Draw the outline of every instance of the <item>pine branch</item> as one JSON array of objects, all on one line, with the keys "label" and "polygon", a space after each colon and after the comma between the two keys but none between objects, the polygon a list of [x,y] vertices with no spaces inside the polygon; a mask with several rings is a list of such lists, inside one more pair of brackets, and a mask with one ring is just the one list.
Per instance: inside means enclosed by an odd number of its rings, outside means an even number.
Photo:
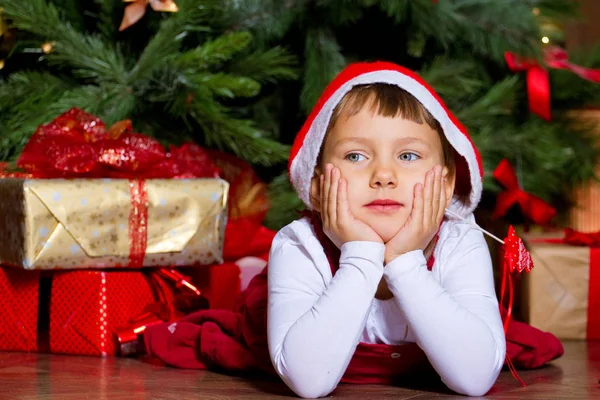
[{"label": "pine branch", "polygon": [[[116,13],[116,9],[122,9],[123,5],[122,1],[116,0],[94,0],[99,8],[99,12],[95,16],[98,22],[97,24],[97,28],[101,33],[105,39],[109,40],[113,40],[115,36],[117,24],[113,17]],[[118,3],[119,7],[116,7]]]},{"label": "pine branch", "polygon": [[207,41],[202,45],[196,48],[183,53],[177,57],[177,63],[184,67],[188,67],[192,66],[197,69],[205,69],[211,67],[219,67],[225,62],[229,60],[236,54],[245,49],[250,44],[252,37],[250,33],[246,32],[233,32],[217,37],[216,39]]},{"label": "pine branch", "polygon": [[278,230],[299,217],[299,211],[303,210],[305,207],[290,184],[287,174],[285,173],[276,177],[269,185],[269,199],[270,207],[264,223],[269,229]]},{"label": "pine branch", "polygon": [[535,18],[530,7],[520,0],[467,0],[441,1],[434,4],[428,0],[415,0],[410,2],[412,27],[417,30],[422,30],[426,35],[434,38],[447,49],[455,47],[461,42],[474,53],[489,57],[497,61],[502,62],[505,51],[510,50],[525,55],[535,55],[539,54],[538,30]]},{"label": "pine branch", "polygon": [[518,88],[518,77],[512,76],[496,83],[490,87],[486,94],[471,104],[467,107],[463,108],[457,113],[457,117],[464,123],[471,126],[481,127],[489,123],[490,119],[501,117],[510,117],[515,101],[516,91]]},{"label": "pine branch", "polygon": [[232,31],[251,30],[258,42],[262,44],[274,40],[281,39],[295,21],[302,19],[307,11],[309,5],[313,0],[229,0],[226,7],[228,14],[228,24]]},{"label": "pine branch", "polygon": [[49,61],[55,64],[69,65],[73,68],[73,72],[76,76],[101,82],[112,82],[125,83],[126,73],[123,58],[118,49],[112,48],[104,43],[99,37],[86,35],[76,30],[69,24],[62,21],[56,8],[51,4],[47,4],[45,0],[30,0],[26,1],[14,0],[0,0],[0,7],[3,7],[5,16],[11,19],[15,28],[31,33],[51,42],[55,42],[52,53],[48,55]]},{"label": "pine branch", "polygon": [[235,60],[227,67],[227,71],[235,75],[246,76],[262,83],[268,82],[273,83],[279,80],[292,80],[298,78],[297,61],[296,57],[290,54],[281,47],[274,47],[264,51],[255,51]]},{"label": "pine branch", "polygon": [[[600,104],[600,84],[591,82],[569,71],[549,69],[550,74],[552,102],[555,108],[564,109],[571,109],[581,107],[587,104]],[[596,45],[593,49],[580,49],[576,51],[571,51],[569,55],[569,61],[577,65],[589,68],[600,69],[600,45]]]},{"label": "pine branch", "polygon": [[409,12],[410,0],[381,0],[379,3],[381,10],[385,12],[389,17],[393,18],[396,23],[399,24],[403,23],[407,19]]},{"label": "pine branch", "polygon": [[58,10],[60,15],[62,19],[69,22],[73,27],[79,31],[84,31],[84,24],[83,15],[81,7],[81,2],[77,0],[52,0]]},{"label": "pine branch", "polygon": [[180,11],[174,14],[169,18],[162,22],[158,31],[152,38],[146,47],[130,74],[128,81],[135,82],[144,79],[149,79],[152,75],[154,70],[159,66],[155,60],[169,61],[177,56],[184,38],[192,31],[201,29],[201,24],[206,22],[206,20],[214,12],[214,8],[213,2],[209,1],[199,2],[191,0],[178,1]]},{"label": "pine branch", "polygon": [[261,86],[258,82],[250,78],[222,73],[217,73],[197,76],[195,85],[204,85],[212,91],[216,96],[229,98],[244,97],[251,97],[255,96],[259,93]]},{"label": "pine branch", "polygon": [[[554,200],[560,195],[565,196],[565,189],[593,177],[594,173],[595,157],[599,153],[590,136],[573,134],[573,128],[558,122],[550,124],[538,118],[532,118],[524,124],[518,125],[504,123],[491,126],[484,126],[477,130],[470,130],[474,142],[482,154],[486,154],[483,158],[485,175],[490,177],[498,163],[504,158],[508,158],[514,166],[518,157],[522,158],[522,180],[524,189],[548,201]],[[488,178],[484,181],[485,190],[499,191],[498,185]]]},{"label": "pine branch", "polygon": [[434,59],[432,63],[423,68],[420,72],[420,76],[432,86],[441,97],[445,99],[448,104],[460,105],[461,107],[466,103],[475,98],[488,84],[485,78],[480,72],[476,63],[472,60],[466,59],[462,60],[458,59],[453,59],[442,56]]},{"label": "pine branch", "polygon": [[304,112],[308,114],[329,82],[342,70],[346,63],[345,59],[332,32],[324,28],[310,28],[307,33],[307,37],[305,45],[305,50],[304,83],[301,95],[301,105]]}]

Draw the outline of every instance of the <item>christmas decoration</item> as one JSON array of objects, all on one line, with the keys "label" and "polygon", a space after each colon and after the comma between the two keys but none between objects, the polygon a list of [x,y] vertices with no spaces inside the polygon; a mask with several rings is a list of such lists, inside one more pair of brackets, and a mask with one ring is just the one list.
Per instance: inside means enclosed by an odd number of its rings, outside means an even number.
[{"label": "christmas decoration", "polygon": [[554,334],[561,339],[581,340],[586,339],[592,340],[600,339],[600,268],[600,236],[598,232],[586,233],[565,229],[563,233],[557,232],[527,234],[524,239],[527,244],[536,267],[526,278],[523,283],[523,313],[525,318],[531,325]]},{"label": "christmas decoration", "polygon": [[509,209],[516,204],[519,205],[524,216],[537,224],[543,225],[549,223],[556,214],[556,210],[544,201],[538,197],[526,192],[520,188],[516,174],[514,170],[507,159],[503,159],[494,171],[494,178],[506,189],[497,196],[496,205],[493,214],[493,218],[498,218],[504,216]]},{"label": "christmas decoration", "polygon": [[[550,82],[548,71],[534,59],[525,59],[511,52],[506,52],[505,57],[508,67],[514,72],[527,71],[527,89],[530,111],[548,121],[551,121],[551,105]],[[569,62],[567,53],[564,49],[554,46],[544,48],[544,62],[546,66],[550,68],[566,70],[570,71],[583,79],[596,83],[600,83],[600,69],[592,69],[579,66]]]},{"label": "christmas decoration", "polygon": [[123,31],[140,20],[144,15],[149,4],[154,11],[163,12],[175,12],[180,11],[173,0],[122,0],[127,3],[130,3],[125,9],[123,18],[118,31]]},{"label": "christmas decoration", "polygon": [[[179,148],[172,147],[168,154],[155,139],[126,131],[129,123],[121,124],[107,132],[101,120],[77,109],[72,109],[36,131],[17,160],[17,165],[37,179],[0,179],[1,238],[4,244],[0,250],[0,260],[3,264],[32,269],[100,268],[211,264],[222,261],[222,249],[227,210],[228,182],[217,178],[218,171],[203,150],[195,145],[184,145]],[[108,178],[126,178],[122,179],[50,179],[63,177]],[[155,178],[189,178],[185,179],[159,179]]]}]

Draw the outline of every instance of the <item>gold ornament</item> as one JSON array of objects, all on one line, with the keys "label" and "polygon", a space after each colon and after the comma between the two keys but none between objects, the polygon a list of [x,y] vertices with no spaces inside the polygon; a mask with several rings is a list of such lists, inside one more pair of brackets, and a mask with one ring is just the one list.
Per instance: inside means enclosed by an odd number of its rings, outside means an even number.
[{"label": "gold ornament", "polygon": [[125,9],[123,18],[118,31],[123,31],[140,20],[145,14],[148,5],[150,5],[154,11],[163,12],[175,12],[180,11],[173,0],[122,0],[127,3],[131,3]]}]

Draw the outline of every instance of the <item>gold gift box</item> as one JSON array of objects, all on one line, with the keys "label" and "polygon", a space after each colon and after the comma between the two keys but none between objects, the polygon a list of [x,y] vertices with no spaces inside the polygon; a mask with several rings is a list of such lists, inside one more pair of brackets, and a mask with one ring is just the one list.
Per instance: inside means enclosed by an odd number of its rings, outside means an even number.
[{"label": "gold gift box", "polygon": [[586,339],[588,318],[588,299],[590,279],[590,247],[574,246],[558,243],[546,243],[547,239],[561,239],[564,235],[560,232],[553,233],[538,233],[526,235],[524,240],[531,255],[534,263],[534,268],[528,273],[523,273],[522,294],[522,307],[525,321],[538,329],[552,333],[560,339]]},{"label": "gold gift box", "polygon": [[[38,270],[128,267],[130,251],[129,221],[132,204],[129,181],[124,179],[30,179],[6,178],[0,180],[0,264]],[[200,179],[153,179],[144,181],[147,194],[147,244],[143,267],[157,267],[179,265],[188,266],[221,263],[225,228],[227,216],[228,181],[216,178]]]}]

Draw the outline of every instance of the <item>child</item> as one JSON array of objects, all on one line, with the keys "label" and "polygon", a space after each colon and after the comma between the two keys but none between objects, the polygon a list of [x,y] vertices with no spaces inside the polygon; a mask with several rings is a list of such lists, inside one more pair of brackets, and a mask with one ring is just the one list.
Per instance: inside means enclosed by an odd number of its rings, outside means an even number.
[{"label": "child", "polygon": [[464,129],[435,94],[417,75],[394,64],[379,62],[350,65],[329,85],[296,139],[289,165],[291,182],[312,214],[285,226],[273,239],[268,268],[268,343],[271,360],[279,376],[300,397],[320,397],[328,395],[341,382],[368,383],[391,383],[404,373],[430,364],[449,388],[461,394],[476,396],[485,394],[494,383],[505,361],[506,343],[494,287],[490,255],[482,234],[463,222],[443,216],[446,207],[471,221],[482,191],[482,167],[479,155]]}]

